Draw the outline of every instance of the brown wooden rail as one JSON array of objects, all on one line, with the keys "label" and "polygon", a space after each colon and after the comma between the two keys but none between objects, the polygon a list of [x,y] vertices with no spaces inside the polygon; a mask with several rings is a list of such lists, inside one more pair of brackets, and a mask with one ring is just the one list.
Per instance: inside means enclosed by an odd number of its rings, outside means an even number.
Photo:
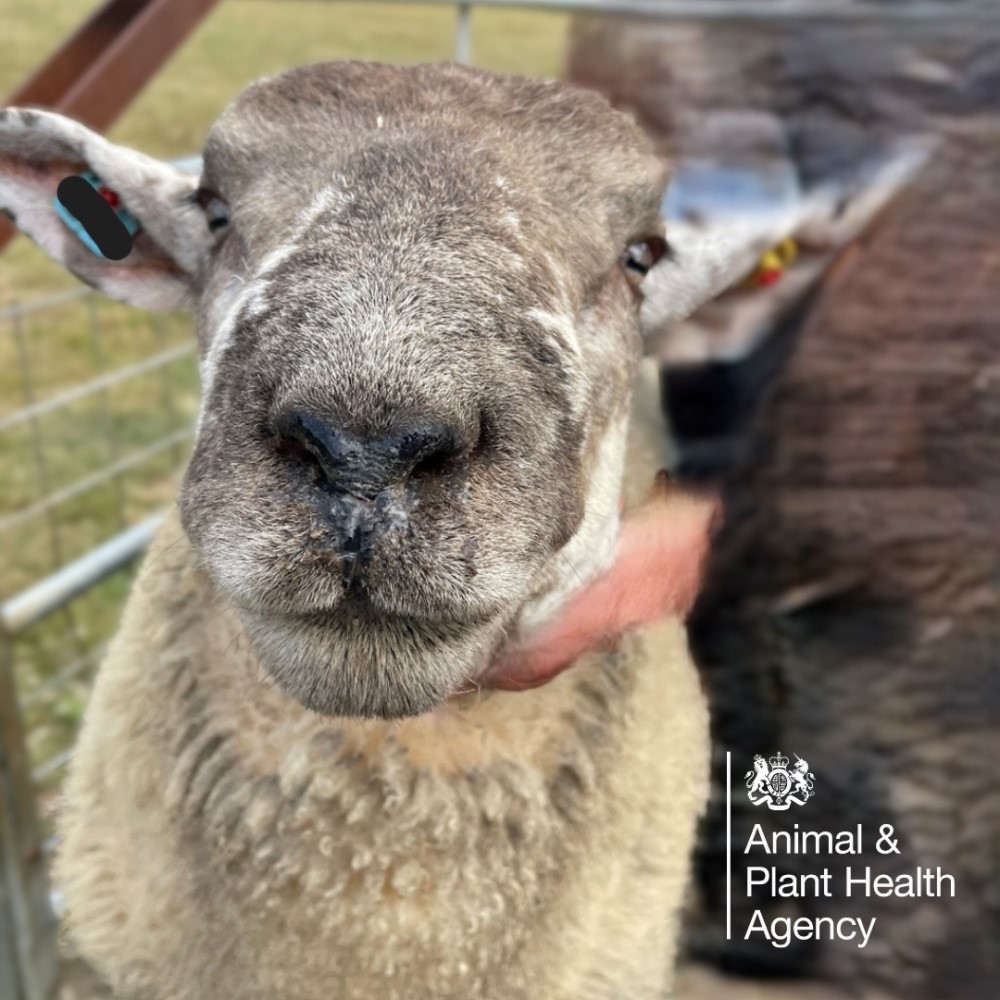
[{"label": "brown wooden rail", "polygon": [[[3,103],[10,106],[29,105],[50,108],[78,119],[98,130],[106,130],[130,103],[215,4],[218,0],[108,0]],[[14,227],[0,217],[0,251],[14,234]]]}]

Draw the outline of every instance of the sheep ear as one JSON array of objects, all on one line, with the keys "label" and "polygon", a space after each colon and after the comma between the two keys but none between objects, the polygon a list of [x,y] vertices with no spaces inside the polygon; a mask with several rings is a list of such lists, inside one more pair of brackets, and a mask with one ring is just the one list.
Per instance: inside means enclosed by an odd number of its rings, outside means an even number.
[{"label": "sheep ear", "polygon": [[644,333],[651,334],[694,313],[700,306],[743,279],[754,269],[762,254],[790,235],[808,246],[830,252],[854,239],[923,167],[940,145],[936,139],[920,137],[892,143],[878,158],[864,163],[849,177],[837,179],[767,211],[737,215],[728,212],[700,222],[667,221],[666,232],[672,250],[651,269],[641,283],[644,299],[641,316]]},{"label": "sheep ear", "polygon": [[754,268],[761,255],[795,228],[792,219],[776,217],[716,227],[668,223],[666,230],[671,250],[649,272],[642,281],[643,302],[640,315],[642,328],[647,336],[671,324],[687,318],[701,306],[746,277]]},{"label": "sheep ear", "polygon": [[[211,247],[210,233],[202,212],[192,198],[198,181],[193,175],[128,148],[115,145],[75,121],[50,112],[11,108],[0,110],[0,207],[24,233],[80,279],[117,299],[150,309],[176,309],[189,305],[191,287]],[[131,248],[121,260],[110,259],[89,246],[57,212],[56,193],[62,181],[89,171],[118,196],[119,206],[139,225]]]}]

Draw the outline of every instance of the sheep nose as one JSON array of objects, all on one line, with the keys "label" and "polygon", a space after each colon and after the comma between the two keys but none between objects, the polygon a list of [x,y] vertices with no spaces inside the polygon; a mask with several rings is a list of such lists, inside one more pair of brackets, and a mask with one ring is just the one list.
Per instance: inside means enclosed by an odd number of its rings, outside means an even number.
[{"label": "sheep nose", "polygon": [[427,418],[416,419],[394,428],[390,433],[378,438],[361,438],[312,413],[297,408],[279,413],[274,419],[273,424],[285,451],[311,461],[317,466],[326,482],[335,489],[361,496],[372,496],[389,486],[405,482],[419,475],[433,475],[444,471],[466,452],[459,429],[442,422]]}]

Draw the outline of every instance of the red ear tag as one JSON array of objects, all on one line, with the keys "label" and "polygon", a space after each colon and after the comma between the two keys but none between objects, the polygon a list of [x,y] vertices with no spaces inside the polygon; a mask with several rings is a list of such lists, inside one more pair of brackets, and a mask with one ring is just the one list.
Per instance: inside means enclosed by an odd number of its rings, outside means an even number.
[{"label": "red ear tag", "polygon": [[113,209],[117,209],[120,204],[120,199],[117,193],[111,189],[103,185],[98,188],[98,193],[109,205]]}]

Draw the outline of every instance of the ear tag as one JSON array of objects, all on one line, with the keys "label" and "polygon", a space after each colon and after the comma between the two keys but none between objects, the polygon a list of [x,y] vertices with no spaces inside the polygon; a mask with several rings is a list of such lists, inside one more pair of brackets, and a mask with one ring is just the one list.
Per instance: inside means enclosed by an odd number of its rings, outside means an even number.
[{"label": "ear tag", "polygon": [[112,260],[122,260],[131,252],[135,235],[140,230],[139,222],[121,205],[118,194],[107,186],[92,172],[86,171],[80,174],[67,177],[60,182],[54,202],[57,215],[87,248],[97,256]]}]

